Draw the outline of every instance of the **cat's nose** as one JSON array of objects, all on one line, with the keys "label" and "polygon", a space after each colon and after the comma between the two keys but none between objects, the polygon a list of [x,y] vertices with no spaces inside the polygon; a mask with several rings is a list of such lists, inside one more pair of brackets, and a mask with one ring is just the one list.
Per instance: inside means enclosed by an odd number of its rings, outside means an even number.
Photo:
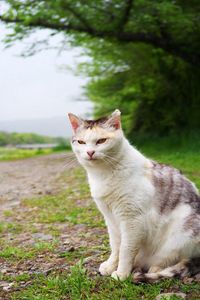
[{"label": "cat's nose", "polygon": [[88,156],[92,159],[93,154],[94,156],[95,151],[87,151]]}]

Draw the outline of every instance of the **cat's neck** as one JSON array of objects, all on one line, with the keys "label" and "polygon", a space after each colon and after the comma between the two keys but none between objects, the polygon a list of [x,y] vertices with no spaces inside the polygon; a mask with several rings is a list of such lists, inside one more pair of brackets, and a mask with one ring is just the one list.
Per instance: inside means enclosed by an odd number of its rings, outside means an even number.
[{"label": "cat's neck", "polygon": [[91,166],[86,166],[85,168],[89,176],[90,175],[104,176],[108,175],[114,171],[123,171],[127,168],[131,166],[135,171],[136,172],[140,169],[141,169],[147,159],[136,149],[132,146],[130,144],[126,138],[124,137],[121,143],[118,148],[114,152],[114,153],[110,159],[108,157],[105,162],[104,160],[102,163]]}]

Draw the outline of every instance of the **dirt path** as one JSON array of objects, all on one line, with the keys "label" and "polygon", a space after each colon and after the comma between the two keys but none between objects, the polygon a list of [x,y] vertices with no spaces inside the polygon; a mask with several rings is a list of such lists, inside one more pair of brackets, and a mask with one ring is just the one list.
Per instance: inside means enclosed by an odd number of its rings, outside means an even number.
[{"label": "dirt path", "polygon": [[60,175],[66,170],[66,166],[69,162],[69,167],[73,167],[77,163],[70,164],[72,157],[72,153],[57,153],[59,154],[54,154],[31,158],[21,160],[13,161],[0,162],[0,213],[3,211],[19,204],[21,199],[34,197],[37,196],[49,194],[54,194],[60,191],[65,184]]},{"label": "dirt path", "polygon": [[[79,173],[78,163],[72,153],[59,153],[49,155],[14,161],[0,162],[0,300],[10,300],[12,295],[15,291],[22,290],[31,285],[37,276],[65,272],[69,273],[72,266],[83,257],[86,259],[85,264],[90,272],[90,274],[97,274],[99,262],[102,258],[102,253],[105,254],[105,248],[101,252],[98,247],[103,244],[104,237],[106,232],[104,228],[98,226],[98,219],[93,204],[91,207],[91,201],[85,176]],[[22,276],[21,280],[17,281],[17,276]],[[50,195],[56,195],[55,199]],[[93,239],[98,235],[98,239]],[[38,198],[42,197],[38,202]]]}]

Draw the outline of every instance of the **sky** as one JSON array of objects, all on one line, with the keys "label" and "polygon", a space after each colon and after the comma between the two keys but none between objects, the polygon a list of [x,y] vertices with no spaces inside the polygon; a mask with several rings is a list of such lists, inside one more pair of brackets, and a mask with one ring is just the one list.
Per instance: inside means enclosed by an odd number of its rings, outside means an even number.
[{"label": "sky", "polygon": [[[4,50],[4,45],[2,41],[8,31],[4,24],[0,23],[0,121],[29,120],[57,117],[61,117],[65,116],[67,112],[72,112],[81,115],[92,111],[92,104],[87,101],[77,101],[83,98],[83,87],[86,83],[87,79],[76,76],[72,71],[66,70],[69,68],[74,68],[77,62],[86,59],[80,57],[80,51],[73,49],[64,51],[58,56],[58,50],[45,50],[33,56],[25,58],[20,56],[26,46],[25,42],[18,42],[11,48]],[[29,38],[30,44],[35,37],[43,38],[50,32],[43,30],[36,33],[34,37]],[[59,36],[54,38],[54,44],[59,40]],[[66,66],[65,71],[61,70],[62,66]]]}]

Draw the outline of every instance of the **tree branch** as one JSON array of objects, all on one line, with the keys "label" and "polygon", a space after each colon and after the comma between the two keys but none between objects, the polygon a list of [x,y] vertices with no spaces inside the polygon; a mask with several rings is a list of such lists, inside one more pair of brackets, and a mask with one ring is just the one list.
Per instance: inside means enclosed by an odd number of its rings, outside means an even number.
[{"label": "tree branch", "polygon": [[122,32],[129,19],[133,3],[133,0],[126,0],[125,7],[125,8],[122,14],[121,19],[119,22],[118,26],[119,30],[120,28]]},{"label": "tree branch", "polygon": [[89,28],[87,28],[80,26],[82,25],[66,24],[62,23],[58,24],[54,23],[50,23],[47,21],[42,19],[32,20],[28,24],[24,25],[24,21],[24,20],[18,18],[12,19],[6,17],[0,16],[0,20],[4,22],[5,23],[16,23],[21,24],[25,26],[26,27],[31,27],[29,28],[36,27],[37,27],[61,31],[71,31],[84,32],[90,34],[94,33],[92,32],[94,31]]},{"label": "tree branch", "polygon": [[92,32],[93,30],[89,23],[86,19],[87,18],[84,18],[82,14],[81,14],[77,11],[75,11],[73,7],[69,6],[71,5],[65,2],[63,4],[63,8],[71,12],[83,25],[86,29]]},{"label": "tree branch", "polygon": [[[183,59],[183,60],[196,67],[200,67],[200,55],[196,54],[188,53],[175,44],[164,38],[157,35],[153,33],[135,32],[137,33],[131,32],[118,32],[102,30],[97,30],[93,28],[83,26],[74,24],[61,24],[51,23],[46,20],[42,19],[36,19],[38,20],[33,20],[28,24],[23,26],[32,28],[36,27],[45,28],[55,30],[67,32],[72,32],[85,33],[91,36],[91,37],[104,38],[114,39],[120,42],[124,42],[128,43],[139,42],[149,44],[157,48],[161,48],[167,52]],[[24,20],[19,18],[11,19],[0,15],[0,20],[6,23],[18,23],[23,25]]]}]

